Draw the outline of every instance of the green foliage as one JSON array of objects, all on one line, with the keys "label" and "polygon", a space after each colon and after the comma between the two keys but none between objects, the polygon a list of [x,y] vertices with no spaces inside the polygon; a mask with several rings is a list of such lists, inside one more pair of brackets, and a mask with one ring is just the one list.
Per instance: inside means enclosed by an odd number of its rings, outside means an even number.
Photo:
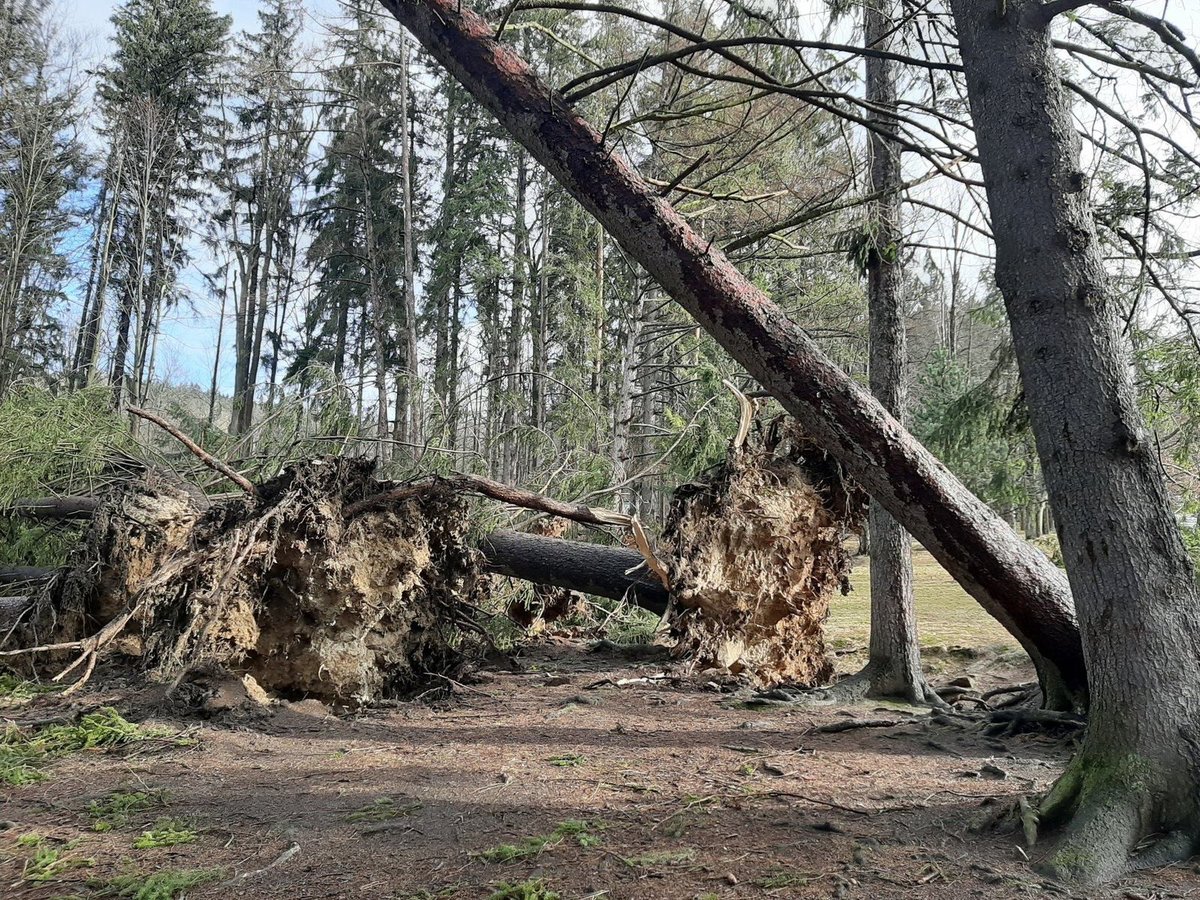
[{"label": "green foliage", "polygon": [[504,844],[477,853],[478,858],[490,863],[506,863],[537,856],[546,850],[559,845],[568,838],[574,838],[579,847],[587,850],[600,844],[600,839],[594,832],[604,829],[603,823],[578,820],[567,820],[562,822],[548,835],[526,837],[514,844]]},{"label": "green foliage", "polygon": [[489,896],[489,900],[561,900],[561,894],[546,887],[543,879],[535,879],[516,883],[501,882]]},{"label": "green foliage", "polygon": [[105,707],[82,717],[76,724],[46,726],[29,735],[15,726],[9,726],[0,737],[0,782],[15,786],[28,785],[47,778],[44,768],[55,759],[74,752],[93,749],[109,749],[147,740],[169,740],[185,743],[172,732],[164,729],[144,727],[128,722],[113,708]]},{"label": "green foliage", "polygon": [[[0,399],[0,507],[11,505],[17,499],[50,495],[93,494],[102,490],[106,482],[105,470],[117,454],[134,450],[127,423],[110,410],[111,392],[100,387],[63,395],[41,387],[21,386]],[[41,525],[0,516],[0,565],[61,566],[78,533],[72,528],[48,529]]]},{"label": "green foliage", "polygon": [[12,674],[5,673],[0,675],[0,708],[19,706],[38,696],[59,691],[63,689],[61,685],[31,681]]},{"label": "green foliage", "polygon": [[58,394],[44,388],[25,386],[12,391],[0,401],[0,505],[9,505],[14,499],[50,494],[84,494],[102,489],[104,469],[117,453],[133,451],[134,446],[128,434],[128,423],[110,409],[111,393],[105,388],[92,388],[69,394]]},{"label": "green foliage", "polygon": [[151,849],[167,847],[194,842],[197,837],[197,831],[193,825],[181,819],[180,818],[161,818],[149,829],[143,832],[133,843],[134,849]]},{"label": "green foliage", "polygon": [[112,896],[134,900],[176,900],[194,887],[224,878],[224,871],[213,869],[160,869],[152,873],[129,873],[118,876],[96,885],[100,896]]},{"label": "green foliage", "polygon": [[131,817],[135,814],[165,805],[165,797],[162,791],[115,791],[103,798],[89,802],[86,814],[92,821],[93,831],[102,832],[127,825]]},{"label": "green foliage", "polygon": [[921,403],[914,416],[913,429],[917,437],[933,452],[980,498],[999,508],[1010,508],[1025,503],[1041,489],[1023,404],[1014,381],[1003,364],[997,366],[990,377],[972,386],[966,368],[939,349],[919,379]]},{"label": "green foliage", "polygon": [[25,860],[22,868],[21,879],[28,882],[42,883],[56,880],[59,876],[72,869],[96,865],[94,859],[75,857],[70,855],[78,844],[78,840],[56,845],[36,833],[21,835],[17,843],[19,847],[35,849],[33,855]]}]

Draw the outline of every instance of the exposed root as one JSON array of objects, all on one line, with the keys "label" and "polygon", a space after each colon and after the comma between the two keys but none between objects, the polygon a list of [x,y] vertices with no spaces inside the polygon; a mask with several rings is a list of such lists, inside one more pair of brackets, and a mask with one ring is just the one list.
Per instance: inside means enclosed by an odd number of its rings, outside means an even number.
[{"label": "exposed root", "polygon": [[380,491],[367,461],[330,458],[299,464],[257,489],[257,495],[209,505],[203,496],[152,475],[115,493],[100,506],[65,578],[61,595],[42,601],[22,642],[50,652],[81,651],[58,675],[59,679],[82,666],[84,684],[104,651],[122,654],[165,677],[174,677],[193,667],[215,663],[252,676],[267,690],[350,705],[397,695],[459,664],[464,626],[486,585],[476,554],[465,542],[466,518],[463,500],[443,483],[431,482],[391,506],[379,505],[346,521],[344,508]]},{"label": "exposed root", "polygon": [[708,480],[678,488],[662,541],[670,561],[669,581],[675,606],[669,622],[679,655],[689,654],[698,668],[718,668],[750,677],[758,686],[787,682],[808,685],[825,683],[833,674],[821,634],[831,598],[846,587],[851,559],[845,542],[862,521],[866,498],[844,478],[837,464],[807,441],[794,419],[781,417],[759,426]]},{"label": "exposed root", "polygon": [[1038,868],[1059,881],[1087,886],[1107,883],[1137,869],[1162,866],[1189,858],[1198,849],[1194,790],[1169,789],[1150,763],[1133,755],[1104,762],[1085,751],[1079,754],[1037,808],[1037,820],[1042,831],[1062,826],[1060,837]]}]

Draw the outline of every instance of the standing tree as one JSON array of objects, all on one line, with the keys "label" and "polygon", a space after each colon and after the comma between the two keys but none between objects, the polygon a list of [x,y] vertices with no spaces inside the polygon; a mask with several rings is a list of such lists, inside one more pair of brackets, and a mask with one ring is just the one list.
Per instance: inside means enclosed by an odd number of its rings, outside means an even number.
[{"label": "standing tree", "polygon": [[63,287],[71,269],[61,243],[67,232],[78,224],[69,197],[81,184],[85,155],[77,133],[79,87],[64,70],[64,52],[48,19],[49,3],[0,0],[0,129],[0,395],[4,394],[16,379],[52,372],[63,360],[61,327],[51,310],[64,299]]},{"label": "standing tree", "polygon": [[[887,57],[866,57],[866,98],[872,127],[869,133],[870,196],[866,227],[852,251],[865,270],[868,281],[869,337],[869,374],[871,390],[891,415],[904,422],[907,356],[906,326],[903,309],[901,155],[898,141],[896,63]],[[871,617],[868,664],[839,691],[878,697],[898,697],[914,703],[939,702],[936,694],[926,683],[921,667],[913,588],[911,537],[879,502],[872,499],[869,512]],[[890,52],[897,28],[892,0],[869,0],[863,4],[864,47]]]},{"label": "standing tree", "polygon": [[[105,171],[114,180],[104,193],[115,206],[116,229],[104,252],[117,254],[113,274],[120,298],[110,378],[116,405],[129,394],[141,400],[152,377],[152,350],[163,306],[177,300],[176,275],[186,258],[185,245],[188,228],[183,218],[183,205],[196,197],[205,175],[205,153],[211,130],[207,116],[215,88],[214,76],[231,20],[216,14],[207,0],[129,0],[113,14],[115,50],[112,63],[102,71],[98,92],[113,156],[122,160]],[[129,349],[134,350],[133,379],[129,379]]]},{"label": "standing tree", "polygon": [[296,0],[274,0],[259,12],[260,31],[242,37],[234,67],[235,82],[245,94],[235,109],[238,131],[225,149],[221,175],[228,203],[217,217],[226,227],[238,270],[233,293],[235,366],[233,415],[229,430],[235,434],[247,431],[253,423],[259,370],[264,356],[264,335],[270,344],[271,369],[274,374],[280,353],[281,325],[288,299],[284,288],[293,278],[288,261],[297,241],[298,217],[294,195],[304,177],[312,131],[305,123],[306,91],[295,73],[301,66],[297,43],[303,14]]},{"label": "standing tree", "polygon": [[[1005,301],[1035,438],[1079,616],[1088,675],[1090,715],[1085,743],[1041,806],[1042,823],[1065,826],[1061,842],[1047,864],[1056,875],[1076,881],[1100,883],[1138,866],[1161,865],[1191,855],[1200,840],[1200,593],[1168,499],[1162,467],[1136,403],[1121,316],[1098,240],[1069,99],[1051,46],[1050,22],[1055,13],[1081,4],[1012,0],[999,4],[952,0],[996,243],[996,277]],[[1177,29],[1149,16],[1146,23],[1177,42]]]}]

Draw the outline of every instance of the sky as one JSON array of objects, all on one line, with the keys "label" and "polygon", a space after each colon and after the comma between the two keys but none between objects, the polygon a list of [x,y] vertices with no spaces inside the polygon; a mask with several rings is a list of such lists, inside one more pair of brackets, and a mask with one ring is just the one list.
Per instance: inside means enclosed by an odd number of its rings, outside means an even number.
[{"label": "sky", "polygon": [[[164,316],[155,367],[155,376],[176,383],[196,383],[206,387],[211,379],[219,333],[220,301],[209,293],[203,282],[201,271],[209,262],[193,250],[194,261],[181,276],[189,290],[188,302],[180,304]],[[59,6],[65,13],[65,20],[82,42],[81,48],[90,69],[102,61],[111,51],[112,26],[110,19],[121,2],[117,0],[59,0]],[[213,0],[213,7],[218,13],[232,16],[232,33],[257,30],[259,0]],[[341,8],[338,0],[306,0],[305,6],[308,17],[304,41],[319,45],[325,30],[323,22],[337,17]],[[230,309],[226,316],[219,382],[222,392],[231,393],[233,382],[232,333],[229,327],[233,315]]]},{"label": "sky", "polygon": [[[210,267],[199,254],[182,278],[191,289],[189,302],[178,304],[164,322],[157,355],[156,376],[175,382],[191,382],[206,385],[211,377],[220,319],[220,302],[203,285],[201,270]],[[82,48],[91,68],[109,52],[112,28],[109,20],[119,3],[115,0],[59,0],[64,22],[82,38]],[[337,18],[342,10],[339,0],[306,0],[307,20],[305,42],[319,47],[325,33],[325,21]],[[233,33],[257,29],[258,0],[212,0],[217,12],[233,16]],[[1200,45],[1200,4],[1192,0],[1174,0],[1169,7],[1169,17],[1192,37],[1191,46]],[[226,393],[232,388],[231,332],[226,328],[219,383]],[[1162,0],[1143,0],[1139,6],[1161,10]],[[826,16],[813,12],[813,30],[818,30]],[[761,6],[768,7],[771,0],[759,0]]]}]

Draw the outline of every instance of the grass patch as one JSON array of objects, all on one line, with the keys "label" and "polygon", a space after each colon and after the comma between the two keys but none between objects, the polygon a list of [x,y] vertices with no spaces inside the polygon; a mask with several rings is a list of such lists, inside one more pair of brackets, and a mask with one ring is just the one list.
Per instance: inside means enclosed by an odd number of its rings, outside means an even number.
[{"label": "grass patch", "polygon": [[626,858],[624,858],[624,862],[631,867],[640,868],[657,868],[684,865],[695,861],[698,854],[695,849],[685,848],[686,849],[655,851]]},{"label": "grass patch", "polygon": [[165,805],[165,795],[160,791],[116,791],[99,800],[94,800],[89,803],[86,814],[91,821],[93,830],[99,832],[104,832],[120,827],[126,826],[133,815]]},{"label": "grass patch", "polygon": [[187,891],[202,884],[224,878],[223,870],[207,869],[181,869],[177,870],[159,870],[149,874],[139,873],[129,873],[92,886],[98,889],[100,896],[127,898],[131,900],[176,900]]},{"label": "grass patch", "polygon": [[134,849],[152,849],[168,847],[195,842],[197,836],[197,832],[192,824],[177,818],[160,818],[151,828],[143,832],[141,836],[134,841],[133,845]]},{"label": "grass patch", "polygon": [[93,858],[73,857],[70,852],[78,846],[78,841],[69,842],[59,846],[54,846],[39,834],[32,833],[20,836],[17,841],[17,847],[33,848],[33,855],[26,859],[22,868],[21,881],[36,883],[44,883],[53,881],[71,869],[90,867],[96,864]]},{"label": "grass patch", "polygon": [[548,849],[559,845],[569,838],[573,838],[580,848],[591,849],[600,843],[601,839],[595,832],[604,829],[604,823],[579,820],[565,820],[557,825],[551,834],[546,835],[525,837],[515,844],[504,844],[474,854],[488,863],[506,863],[536,856]]},{"label": "grass patch", "polygon": [[[951,644],[963,644],[974,647],[1017,646],[1015,640],[967,594],[927,551],[915,547],[913,554],[914,596],[922,647]],[[866,646],[869,638],[870,608],[870,568],[867,559],[858,559],[850,577],[853,592],[832,600],[826,630],[830,645],[834,647]]]},{"label": "grass patch", "polygon": [[407,816],[419,811],[424,807],[420,801],[413,801],[398,805],[393,798],[382,796],[347,816],[347,821],[354,823],[375,823],[387,821],[400,817]]},{"label": "grass patch", "polygon": [[561,894],[546,887],[542,879],[535,879],[513,884],[501,883],[489,896],[489,900],[561,900]]},{"label": "grass patch", "polygon": [[579,753],[568,753],[558,754],[547,759],[550,764],[557,767],[577,767],[581,766],[586,762],[586,758]]},{"label": "grass patch", "polygon": [[167,729],[147,727],[128,722],[113,707],[104,707],[84,716],[75,724],[46,726],[30,734],[12,725],[0,737],[0,782],[13,786],[22,786],[45,780],[48,776],[43,770],[53,760],[72,753],[89,750],[105,750],[149,740],[170,740],[179,745],[190,743]]}]

